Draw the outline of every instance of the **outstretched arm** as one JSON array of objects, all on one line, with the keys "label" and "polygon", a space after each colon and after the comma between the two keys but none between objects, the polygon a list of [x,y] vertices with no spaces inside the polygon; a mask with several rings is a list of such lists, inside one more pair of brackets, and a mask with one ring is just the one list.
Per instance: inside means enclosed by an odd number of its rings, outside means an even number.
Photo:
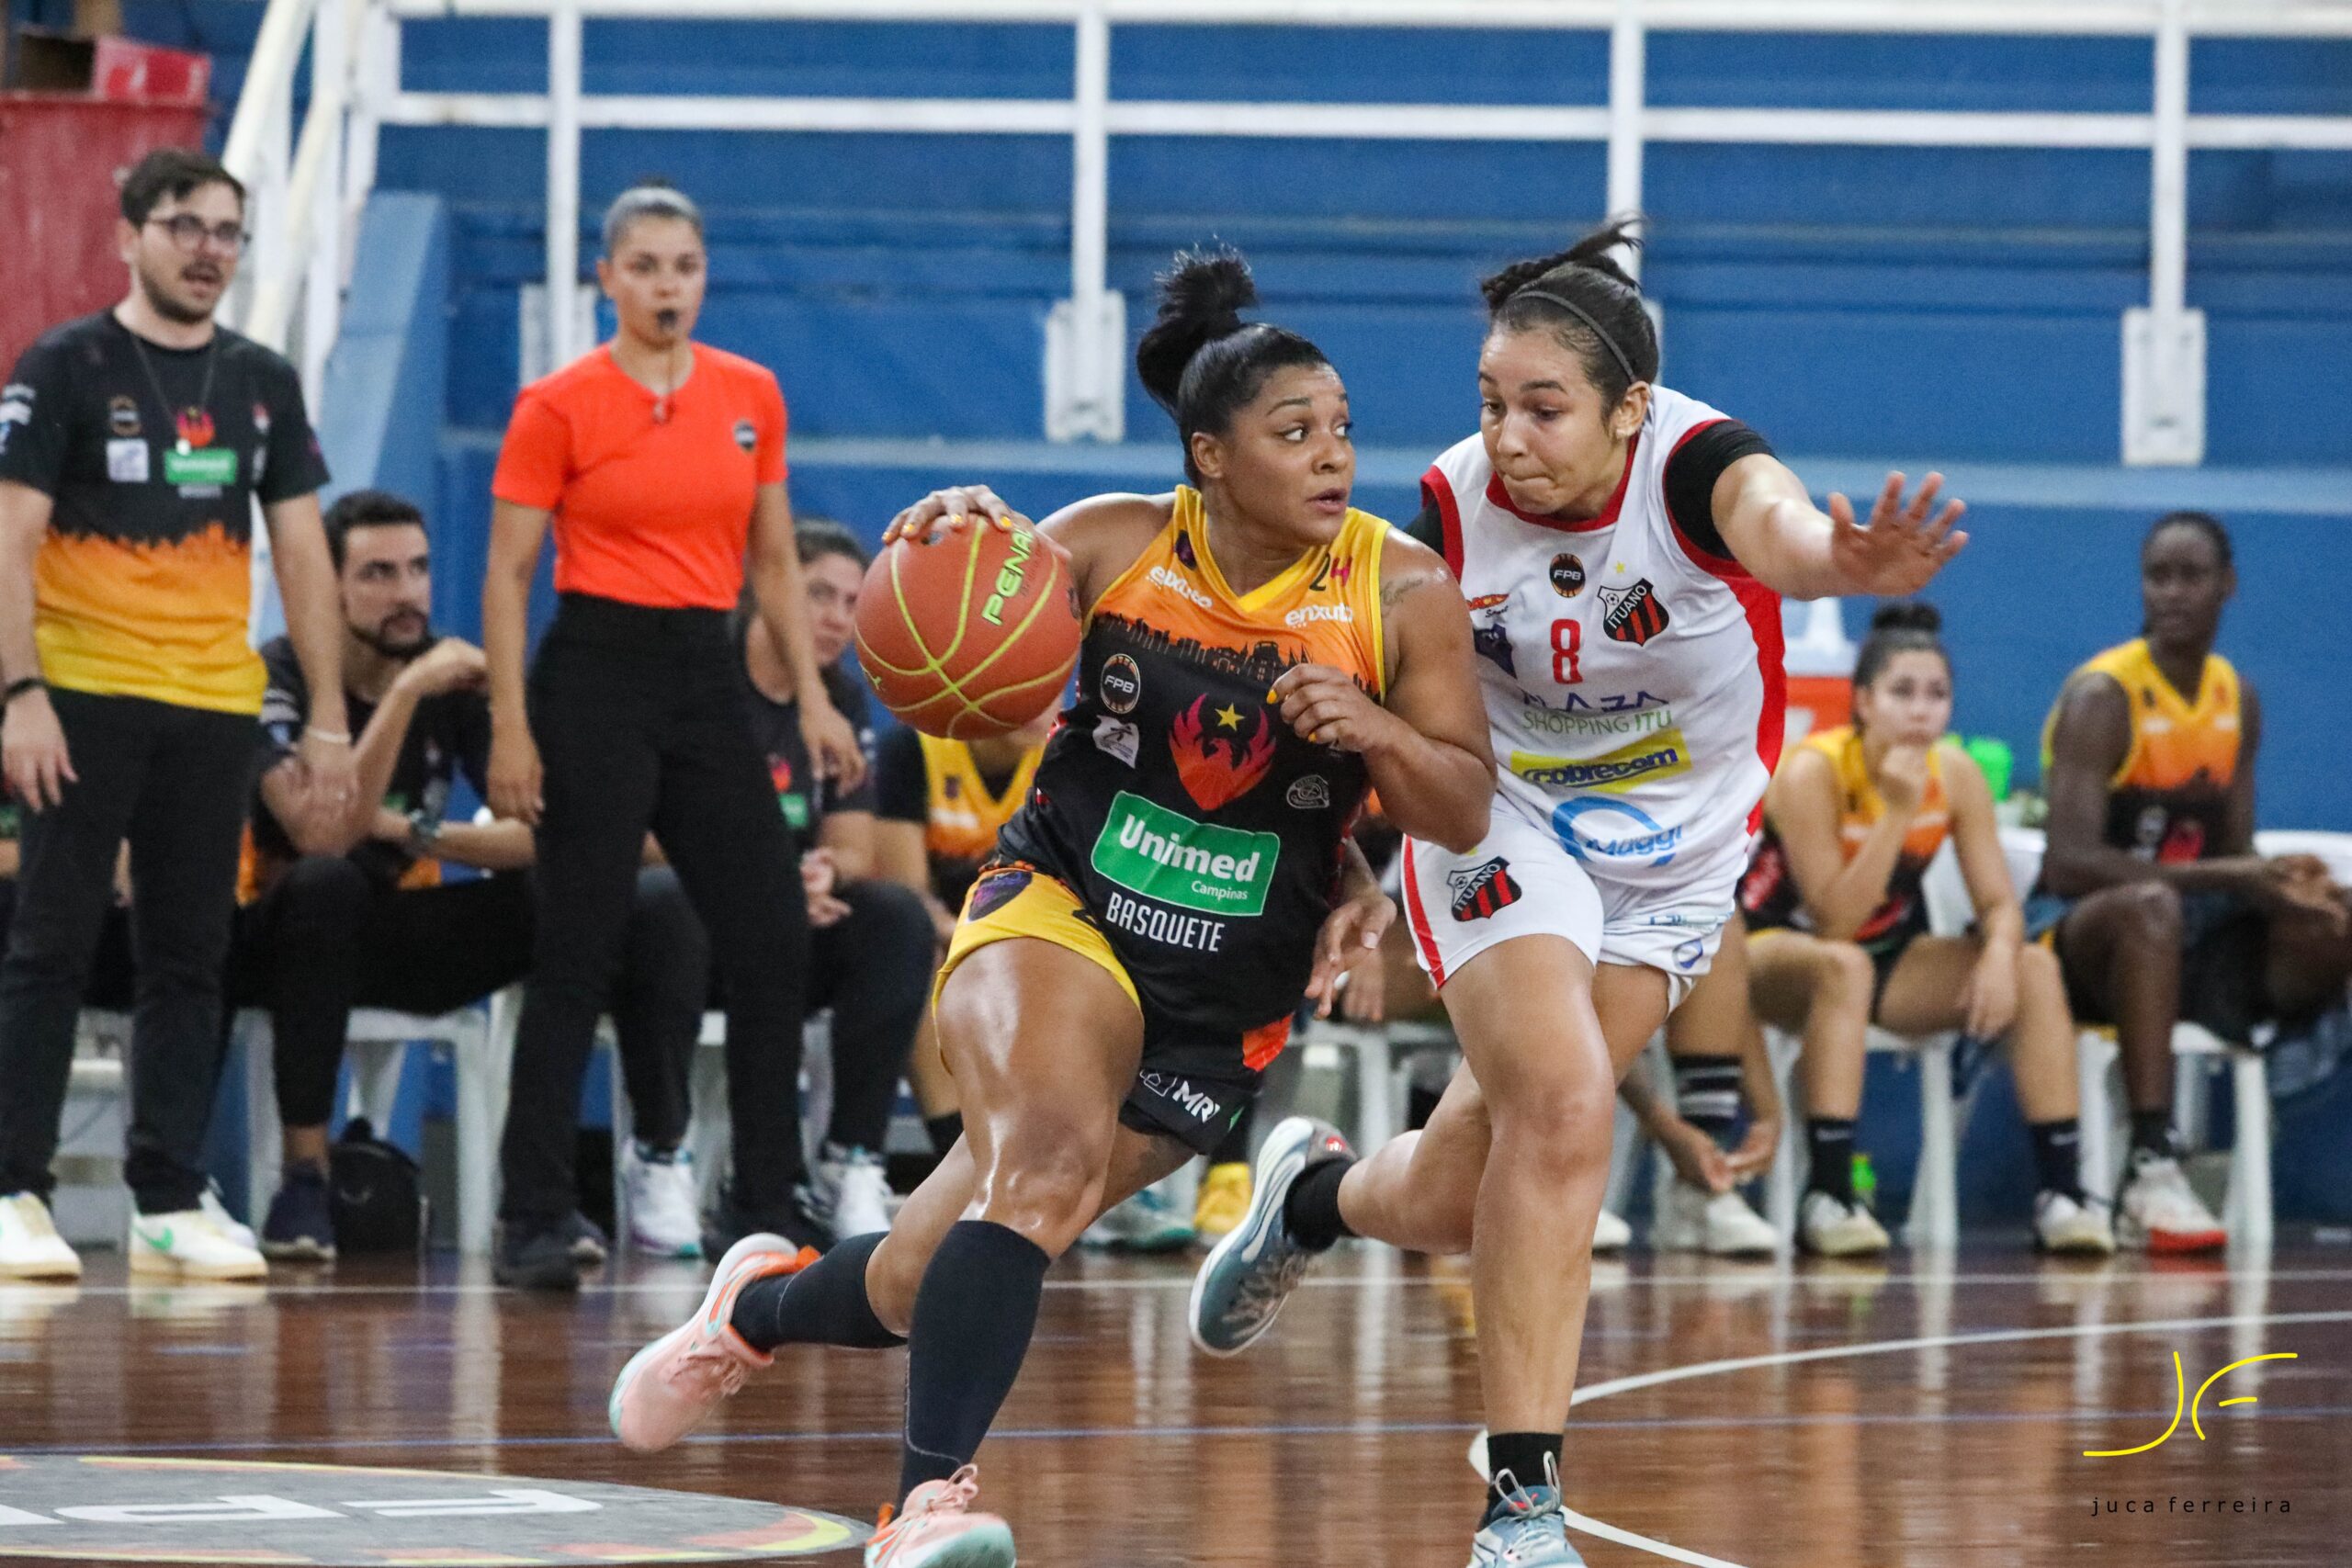
[{"label": "outstretched arm", "polygon": [[1904,502],[1905,475],[1891,472],[1865,526],[1858,524],[1851,504],[1842,493],[1832,493],[1826,513],[1814,507],[1805,486],[1791,469],[1769,454],[1753,454],[1730,464],[1716,479],[1712,512],[1724,540],[1743,568],[1784,597],[1810,599],[1852,594],[1900,596],[1917,592],[1966,544],[1968,535],[1953,530],[1966,505],[1954,500],[1932,511],[1943,477],[1931,472],[1907,507]]}]

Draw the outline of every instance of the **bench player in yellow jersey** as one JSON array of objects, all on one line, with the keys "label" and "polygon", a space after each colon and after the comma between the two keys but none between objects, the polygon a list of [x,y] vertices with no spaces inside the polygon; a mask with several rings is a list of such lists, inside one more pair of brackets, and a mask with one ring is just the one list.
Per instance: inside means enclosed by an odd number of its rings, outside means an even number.
[{"label": "bench player in yellow jersey", "polygon": [[[728,1255],[695,1318],[631,1359],[610,1401],[616,1434],[640,1452],[674,1443],[786,1343],[910,1348],[899,1511],[867,1546],[869,1568],[1011,1568],[1013,1540],[1004,1520],[977,1511],[973,1457],[1026,1356],[1046,1268],[1104,1208],[1213,1147],[1252,1094],[1306,997],[1328,1002],[1347,954],[1374,946],[1395,912],[1346,836],[1371,786],[1394,821],[1419,838],[1465,848],[1486,833],[1494,770],[1474,671],[1468,611],[1439,556],[1347,503],[1355,468],[1345,387],[1318,349],[1295,334],[1238,315],[1255,298],[1245,265],[1230,253],[1182,258],[1136,356],[1143,385],[1177,418],[1190,483],[1164,495],[1101,495],[1054,513],[1041,532],[1067,556],[1087,626],[1076,687],[1024,801],[967,897],[936,993],[937,1035],[963,1101],[966,1135],[880,1238],[853,1238],[816,1261],[751,1237]],[[1013,519],[995,496],[978,488],[939,492],[899,516],[890,536],[926,536],[951,517]],[[1314,1126],[1304,1144],[1346,1148],[1336,1132]]]},{"label": "bench player in yellow jersey", "polygon": [[2346,894],[2314,856],[2262,857],[2253,848],[2255,766],[2263,724],[2258,698],[2213,647],[2235,580],[2228,532],[2208,513],[2179,511],[2154,524],[2141,550],[2143,635],[2093,658],[2068,679],[2044,728],[2044,786],[2050,807],[2041,881],[2027,908],[2029,931],[2054,942],[2077,1017],[2114,1024],[2122,1055],[2133,1131],[2116,1209],[2120,1239],[2160,1252],[2219,1248],[2226,1234],[2184,1180],[2173,1125],[2172,1027],[2184,1016],[2241,1040],[2259,1019],[2298,1019],[2341,993],[2352,965]]},{"label": "bench player in yellow jersey", "polygon": [[[918,892],[931,912],[943,956],[967,893],[995,846],[998,832],[1025,800],[1055,717],[1050,711],[1012,734],[967,741],[944,739],[902,728],[883,739],[876,756],[876,874]],[[936,1154],[944,1157],[963,1131],[955,1087],[939,1055],[935,1032],[927,1010],[910,1060],[909,1077]]]}]

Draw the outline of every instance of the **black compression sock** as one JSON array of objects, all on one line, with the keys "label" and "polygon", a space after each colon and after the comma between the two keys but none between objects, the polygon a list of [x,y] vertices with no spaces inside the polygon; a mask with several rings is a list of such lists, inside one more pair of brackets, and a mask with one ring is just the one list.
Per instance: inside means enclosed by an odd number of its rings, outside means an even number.
[{"label": "black compression sock", "polygon": [[971,1460],[1017,1377],[1035,1330],[1045,1276],[1051,1260],[1042,1247],[1010,1228],[991,1222],[967,1220],[952,1225],[932,1258],[917,1295],[910,1332],[907,1404],[899,1501],[924,1482],[946,1479]]},{"label": "black compression sock", "polygon": [[889,1233],[876,1232],[841,1242],[811,1266],[794,1274],[757,1280],[739,1292],[729,1323],[752,1348],[765,1352],[786,1344],[805,1343],[863,1348],[888,1348],[906,1342],[883,1325],[873,1311],[865,1281],[868,1260]]},{"label": "black compression sock", "polygon": [[1309,1165],[1295,1181],[1284,1202],[1283,1224],[1293,1239],[1308,1251],[1328,1250],[1339,1238],[1354,1235],[1340,1214],[1339,1201],[1340,1183],[1355,1161],[1343,1156]]},{"label": "black compression sock", "polygon": [[1682,1118],[1709,1135],[1719,1146],[1729,1147],[1734,1139],[1740,1110],[1741,1064],[1737,1055],[1693,1055],[1671,1058],[1678,1110]]},{"label": "black compression sock", "polygon": [[2083,1193],[2080,1178],[2078,1119],[2068,1118],[2043,1122],[2029,1122],[2028,1131],[2031,1137],[2040,1189],[2081,1200]]},{"label": "black compression sock", "polygon": [[1487,1517],[1509,1497],[1504,1488],[1506,1478],[1519,1489],[1552,1484],[1564,1441],[1561,1432],[1532,1432],[1490,1433],[1486,1444],[1490,1482],[1485,1508]]},{"label": "black compression sock", "polygon": [[963,1121],[960,1111],[952,1111],[924,1119],[924,1128],[934,1152],[943,1158],[950,1152],[963,1133]]},{"label": "black compression sock", "polygon": [[2154,1111],[2132,1111],[2132,1145],[2134,1150],[2145,1150],[2161,1157],[2176,1157],[2177,1153],[2170,1108]]},{"label": "black compression sock", "polygon": [[1816,1117],[1807,1119],[1806,1134],[1810,1161],[1808,1190],[1825,1192],[1849,1205],[1854,1202],[1853,1163],[1856,1122],[1852,1119]]}]

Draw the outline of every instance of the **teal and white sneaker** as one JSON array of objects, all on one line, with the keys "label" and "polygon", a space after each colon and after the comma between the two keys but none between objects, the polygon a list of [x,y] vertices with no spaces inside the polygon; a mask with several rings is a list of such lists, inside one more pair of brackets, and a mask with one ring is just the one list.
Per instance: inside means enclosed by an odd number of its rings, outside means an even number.
[{"label": "teal and white sneaker", "polygon": [[1204,1351],[1217,1356],[1238,1355],[1265,1333],[1316,1256],[1291,1238],[1283,1217],[1292,1187],[1308,1165],[1353,1155],[1345,1138],[1327,1122],[1293,1116],[1272,1129],[1261,1147],[1255,1170],[1251,1203],[1240,1224],[1219,1242],[1202,1264],[1189,1300],[1192,1340]]},{"label": "teal and white sneaker", "polygon": [[1189,1246],[1195,1236],[1191,1198],[1177,1189],[1182,1172],[1135,1193],[1102,1214],[1080,1238],[1087,1247],[1148,1253],[1168,1252]]},{"label": "teal and white sneaker", "polygon": [[1584,1559],[1568,1542],[1556,1469],[1546,1460],[1546,1483],[1521,1487],[1508,1471],[1495,1478],[1504,1494],[1503,1501],[1496,1504],[1474,1539],[1469,1568],[1584,1568]]}]

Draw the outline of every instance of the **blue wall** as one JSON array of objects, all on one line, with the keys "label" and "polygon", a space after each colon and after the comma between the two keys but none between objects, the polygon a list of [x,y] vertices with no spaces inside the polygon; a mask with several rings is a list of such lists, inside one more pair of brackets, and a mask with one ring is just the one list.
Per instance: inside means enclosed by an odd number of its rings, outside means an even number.
[{"label": "blue wall", "polygon": [[[2176,504],[2209,504],[2237,527],[2245,585],[2223,639],[2270,705],[2263,821],[2352,829],[2352,781],[2303,736],[2337,733],[2347,716],[2302,584],[2352,563],[2352,155],[2199,152],[2191,160],[2191,300],[2209,312],[2209,471],[2179,477],[2119,468],[2120,313],[2146,298],[2147,159],[2132,152],[1662,145],[1649,150],[1645,184],[1657,227],[1645,280],[1665,315],[1666,378],[1762,427],[1815,484],[1866,488],[1885,466],[1944,466],[1976,503],[1976,543],[1939,587],[1962,666],[1961,724],[2009,739],[2032,779],[2039,722],[2067,669],[2137,626],[2132,547],[2149,518]],[[931,483],[980,475],[1040,511],[1102,486],[1164,483],[1174,468],[1161,415],[1129,385],[1129,447],[1107,453],[1041,449],[1043,319],[1066,290],[1069,149],[1060,138],[590,133],[582,154],[589,207],[639,174],[662,170],[701,196],[714,217],[708,339],[775,366],[793,405],[797,502],[869,529]],[[1599,146],[1121,138],[1112,143],[1111,275],[1141,333],[1154,273],[1178,245],[1222,236],[1252,254],[1269,311],[1317,339],[1347,375],[1366,447],[1363,501],[1389,514],[1408,513],[1420,465],[1470,425],[1475,277],[1502,260],[1555,247],[1598,214],[1604,179]],[[2141,111],[2150,96],[2151,49],[2132,39],[1664,34],[1650,41],[1654,103]],[[1117,28],[1112,73],[1117,96],[1591,104],[1606,96],[1602,34],[1374,29],[1346,34],[1347,71],[1329,71],[1331,34],[1291,28]],[[591,23],[585,38],[592,90],[1060,96],[1073,69],[1068,28],[1057,26]],[[541,271],[542,138],[526,130],[390,131],[383,178],[448,197],[456,237],[447,443],[440,478],[444,561],[471,572],[480,557],[493,444],[515,389],[519,288]],[[2211,39],[2194,48],[2194,107],[2207,112],[2352,112],[2352,44]],[[535,90],[544,82],[543,30],[532,22],[465,19],[411,26],[405,68],[415,87]],[[469,581],[446,570],[444,608],[460,627],[474,621]]]}]

